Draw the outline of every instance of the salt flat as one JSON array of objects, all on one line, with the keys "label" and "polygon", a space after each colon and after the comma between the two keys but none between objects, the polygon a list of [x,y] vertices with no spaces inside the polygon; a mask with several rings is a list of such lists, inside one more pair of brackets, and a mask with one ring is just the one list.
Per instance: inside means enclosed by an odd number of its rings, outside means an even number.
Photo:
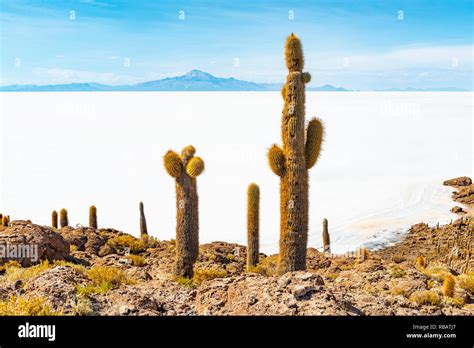
[{"label": "salt flat", "polygon": [[[87,223],[88,206],[97,205],[99,226],[116,228],[137,235],[139,230],[138,202],[143,200],[150,233],[161,239],[174,238],[175,212],[174,183],[162,166],[162,155],[171,148],[177,151],[191,143],[206,163],[206,170],[198,179],[200,202],[200,242],[219,240],[246,244],[246,186],[253,181],[261,186],[261,251],[268,253],[277,251],[279,232],[279,179],[267,168],[266,149],[273,143],[280,143],[280,116],[283,102],[278,92],[165,92],[61,93],[0,93],[0,107],[2,119],[2,189],[0,211],[7,212],[15,219],[28,219],[41,224],[50,224],[50,211],[67,207],[71,224]],[[454,204],[450,199],[451,188],[442,187],[442,181],[452,177],[472,174],[473,93],[333,93],[307,92],[306,117],[317,116],[324,120],[326,128],[324,151],[318,163],[310,172],[310,246],[321,246],[321,220],[328,217],[333,251],[342,252],[364,245],[373,247],[392,242],[412,224],[423,221],[433,224],[446,222],[456,217],[448,211]]]}]

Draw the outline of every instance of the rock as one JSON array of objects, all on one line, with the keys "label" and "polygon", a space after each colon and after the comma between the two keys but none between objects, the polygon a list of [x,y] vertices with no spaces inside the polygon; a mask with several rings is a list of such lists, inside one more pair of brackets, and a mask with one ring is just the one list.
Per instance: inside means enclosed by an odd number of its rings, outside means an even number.
[{"label": "rock", "polygon": [[474,204],[474,185],[469,185],[471,186],[462,187],[459,191],[454,193],[452,197],[456,201],[465,204]]},{"label": "rock", "polygon": [[465,212],[462,207],[456,206],[454,206],[450,211],[454,213],[459,214],[465,213]]},{"label": "rock", "polygon": [[[69,255],[69,243],[58,233],[48,227],[36,225],[28,221],[17,220],[12,222],[10,226],[0,231],[0,245],[14,245],[29,246],[28,250],[34,252],[26,257],[14,258],[14,260],[19,262],[23,266],[30,266],[43,260],[47,259],[51,261],[56,260],[65,260]],[[0,258],[0,263],[6,262],[9,258]],[[34,250],[37,250],[37,256],[36,253]]]},{"label": "rock", "polygon": [[472,184],[472,179],[466,176],[461,176],[463,177],[459,177],[447,180],[443,182],[443,185],[448,186],[468,186]]},{"label": "rock", "polygon": [[294,299],[300,300],[306,296],[312,294],[310,293],[314,291],[314,287],[310,286],[297,285],[293,288],[292,293],[292,295],[296,298]]},{"label": "rock", "polygon": [[46,298],[53,309],[57,311],[63,311],[67,313],[71,311],[75,304],[76,298],[76,286],[87,282],[87,278],[79,272],[70,267],[62,266],[58,266],[47,270],[26,281],[24,287],[25,292],[30,296],[44,298]]}]

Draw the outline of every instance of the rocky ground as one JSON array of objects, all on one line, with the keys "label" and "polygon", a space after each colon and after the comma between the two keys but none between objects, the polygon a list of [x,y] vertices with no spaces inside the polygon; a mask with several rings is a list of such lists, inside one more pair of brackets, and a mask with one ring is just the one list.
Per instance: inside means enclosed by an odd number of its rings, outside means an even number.
[{"label": "rocky ground", "polygon": [[[472,260],[474,186],[469,178],[459,178],[444,183],[454,187],[453,199],[462,205],[458,220],[443,226],[429,226],[423,223],[412,226],[405,238],[397,244],[369,254],[367,259],[322,254],[313,248],[308,248],[308,270],[276,276],[277,255],[268,256],[261,254],[260,263],[250,272],[245,271],[245,246],[221,242],[201,245],[193,279],[174,279],[171,274],[175,248],[174,241],[159,241],[152,238],[137,239],[127,234],[111,229],[74,228],[68,227],[56,230],[27,221],[14,221],[7,227],[0,227],[0,244],[12,243],[36,243],[39,247],[40,263],[25,259],[20,263],[0,259],[0,315],[24,314],[29,315],[55,314],[64,315],[440,315],[474,315],[474,276]],[[443,279],[449,274],[455,277],[455,288],[453,296],[442,296]],[[425,262],[416,261],[422,255]]]}]

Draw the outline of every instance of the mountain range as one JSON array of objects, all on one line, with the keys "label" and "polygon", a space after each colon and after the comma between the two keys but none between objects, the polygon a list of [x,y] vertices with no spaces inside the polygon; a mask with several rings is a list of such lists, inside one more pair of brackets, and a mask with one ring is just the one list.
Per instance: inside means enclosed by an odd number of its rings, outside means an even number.
[{"label": "mountain range", "polygon": [[[184,75],[129,85],[121,85],[115,86],[96,83],[78,83],[47,85],[36,85],[32,84],[18,85],[0,86],[0,91],[7,92],[78,92],[123,91],[231,91],[279,91],[283,83],[258,83],[240,80],[233,78],[221,78],[199,70],[193,70]],[[419,89],[415,88],[399,89],[392,88],[378,91],[466,91],[462,89],[451,87],[449,88],[439,88]],[[336,87],[327,84],[319,87],[308,87],[306,91],[346,92],[351,90],[340,87]]]},{"label": "mountain range", "polygon": [[[0,91],[9,92],[58,92],[62,91],[66,92],[97,91],[280,91],[282,84],[275,83],[258,83],[245,81],[232,78],[220,78],[199,70],[193,70],[184,75],[130,85],[124,85],[114,86],[96,83],[79,83],[48,85],[20,85],[0,86]],[[348,91],[343,88],[339,88],[329,85],[323,85],[325,86],[308,88],[307,90],[322,91]]]}]

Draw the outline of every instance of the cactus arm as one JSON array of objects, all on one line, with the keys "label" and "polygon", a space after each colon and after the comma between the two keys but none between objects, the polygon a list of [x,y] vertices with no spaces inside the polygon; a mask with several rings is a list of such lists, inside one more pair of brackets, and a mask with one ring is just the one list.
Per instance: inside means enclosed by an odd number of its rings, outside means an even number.
[{"label": "cactus arm", "polygon": [[169,175],[175,178],[179,178],[181,175],[183,171],[183,162],[179,155],[175,152],[170,150],[165,154],[164,159],[164,164],[165,168]]},{"label": "cactus arm", "polygon": [[322,142],[324,135],[324,127],[320,119],[314,117],[309,123],[307,127],[306,134],[305,152],[306,166],[308,170],[313,167],[317,161],[320,155]]},{"label": "cactus arm", "polygon": [[302,78],[304,83],[306,84],[310,82],[311,81],[311,77],[310,73],[306,72],[302,73]]},{"label": "cactus arm", "polygon": [[194,157],[187,163],[186,167],[186,171],[188,175],[194,178],[198,176],[204,171],[205,167],[204,161],[199,157]]},{"label": "cactus arm", "polygon": [[281,177],[284,175],[285,171],[285,156],[281,148],[275,144],[269,149],[268,154],[269,166],[275,174]]}]

